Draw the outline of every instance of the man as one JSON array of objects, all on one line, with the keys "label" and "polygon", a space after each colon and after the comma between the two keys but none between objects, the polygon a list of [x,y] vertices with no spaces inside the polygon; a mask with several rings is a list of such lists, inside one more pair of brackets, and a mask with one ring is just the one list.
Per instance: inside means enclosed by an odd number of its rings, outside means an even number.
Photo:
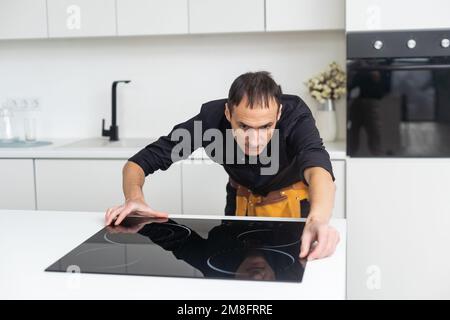
[{"label": "man", "polygon": [[[128,214],[135,213],[149,217],[166,218],[168,214],[156,211],[149,206],[144,199],[142,189],[146,176],[159,169],[166,170],[173,162],[188,157],[197,147],[204,147],[210,157],[223,166],[230,178],[226,188],[227,194],[226,215],[251,216],[306,217],[306,224],[302,235],[300,257],[310,260],[323,258],[329,256],[334,252],[340,236],[329,224],[334,202],[335,188],[333,172],[329,156],[323,145],[310,110],[299,97],[284,94],[268,72],[249,72],[240,76],[232,83],[227,99],[216,100],[203,104],[198,115],[174,127],[172,131],[146,147],[130,158],[123,169],[123,189],[125,197],[125,204],[107,209],[105,216],[105,223],[119,225]],[[230,135],[232,141],[230,150]]]}]

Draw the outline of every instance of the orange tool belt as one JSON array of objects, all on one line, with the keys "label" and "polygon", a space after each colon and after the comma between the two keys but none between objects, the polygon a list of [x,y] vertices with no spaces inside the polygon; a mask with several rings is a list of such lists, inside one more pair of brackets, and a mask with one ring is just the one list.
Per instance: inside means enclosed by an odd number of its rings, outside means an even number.
[{"label": "orange tool belt", "polygon": [[302,181],[297,182],[290,186],[277,190],[269,192],[266,196],[257,195],[252,193],[251,190],[237,183],[230,178],[230,185],[236,189],[236,207],[235,216],[249,216],[272,217],[282,217],[293,218],[306,217],[306,212],[302,216],[300,201],[309,199],[308,188]]}]

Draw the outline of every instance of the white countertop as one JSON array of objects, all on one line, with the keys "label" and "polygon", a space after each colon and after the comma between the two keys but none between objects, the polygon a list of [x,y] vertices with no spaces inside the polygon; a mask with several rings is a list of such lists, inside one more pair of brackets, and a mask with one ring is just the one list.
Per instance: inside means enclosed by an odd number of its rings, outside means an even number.
[{"label": "white countertop", "polygon": [[[66,147],[64,146],[88,138],[47,139],[42,138],[41,141],[52,141],[51,145],[37,147],[11,148],[0,147],[0,158],[47,158],[84,159],[128,159],[148,144],[155,140],[155,138],[135,138],[135,140],[143,140],[142,147]],[[346,159],[345,141],[325,142],[326,149],[329,153],[332,160]],[[195,151],[190,157],[190,159],[208,159],[208,157],[202,148]],[[109,138],[104,138],[106,142]]]},{"label": "white countertop", "polygon": [[[77,147],[67,147],[65,146],[85,139],[83,138],[51,139],[42,138],[41,141],[52,141],[51,145],[38,147],[6,148],[4,147],[0,148],[0,158],[47,158],[86,159],[127,159],[146,146],[146,144],[142,144],[142,148],[138,147],[96,147],[83,148]],[[154,139],[148,138],[148,145]],[[108,137],[103,140],[108,141]]]},{"label": "white countertop", "polygon": [[[302,283],[286,283],[251,281],[195,279],[147,276],[83,274],[48,272],[43,270],[98,231],[103,227],[103,212],[68,212],[44,211],[0,210],[0,224],[2,228],[0,235],[0,250],[1,254],[0,273],[0,299],[215,299],[345,299],[346,291],[346,221],[342,219],[334,219],[330,222],[341,233],[341,240],[334,255],[325,259],[308,262]],[[182,215],[173,215],[172,218],[194,218],[200,216]]]}]

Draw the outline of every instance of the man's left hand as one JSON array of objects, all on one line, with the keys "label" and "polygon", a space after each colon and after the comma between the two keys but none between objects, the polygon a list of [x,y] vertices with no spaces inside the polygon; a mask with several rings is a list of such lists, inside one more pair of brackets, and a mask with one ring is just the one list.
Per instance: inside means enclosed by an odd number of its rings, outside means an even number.
[{"label": "man's left hand", "polygon": [[340,241],[340,237],[338,231],[332,227],[327,223],[316,221],[311,220],[306,222],[303,232],[301,242],[301,247],[300,258],[307,258],[308,260],[312,260],[319,259],[331,256],[334,252],[339,241]]}]

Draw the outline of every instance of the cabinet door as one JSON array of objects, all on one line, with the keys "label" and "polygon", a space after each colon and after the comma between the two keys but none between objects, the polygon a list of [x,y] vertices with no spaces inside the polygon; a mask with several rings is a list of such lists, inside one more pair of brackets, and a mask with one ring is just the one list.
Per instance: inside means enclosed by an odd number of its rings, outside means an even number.
[{"label": "cabinet door", "polygon": [[182,163],[183,209],[183,213],[186,214],[224,215],[226,200],[226,185],[228,181],[228,175],[222,167],[210,160],[187,160]]},{"label": "cabinet door", "polygon": [[151,175],[147,176],[145,185],[144,186],[144,194],[146,202],[154,209],[166,212],[170,214],[182,214],[182,188],[181,183],[182,179],[181,172],[181,163],[174,163],[168,170],[164,171],[160,170]]},{"label": "cabinet door", "polygon": [[407,4],[403,1],[381,0],[347,0],[346,5],[346,31],[372,31],[379,30],[383,31],[400,30],[439,29],[446,29],[450,28],[450,21],[449,17],[450,7],[450,2],[446,0],[408,1]]},{"label": "cabinet door", "polygon": [[35,199],[34,176],[33,159],[0,159],[0,209],[12,209],[35,210]]},{"label": "cabinet door", "polygon": [[264,31],[264,0],[189,0],[189,24],[191,33],[215,33],[238,32],[243,32]]},{"label": "cabinet door", "polygon": [[346,165],[344,160],[332,160],[333,171],[335,176],[336,194],[335,199],[335,203],[333,213],[333,218],[345,218],[345,194],[346,184],[345,165]]},{"label": "cabinet door", "polygon": [[49,37],[76,37],[99,36],[109,36],[116,35],[116,23],[115,0],[48,0],[48,13]]},{"label": "cabinet door", "polygon": [[266,31],[282,31],[305,30],[326,30],[339,29],[344,30],[345,26],[345,20],[344,16],[345,8],[345,0],[266,0]]},{"label": "cabinet door", "polygon": [[47,25],[46,0],[0,0],[0,39],[38,38],[47,38]]},{"label": "cabinet door", "polygon": [[[104,211],[108,208],[123,203],[124,199],[122,188],[122,170],[125,160],[68,160],[51,159],[47,160],[36,160],[36,172],[37,206],[39,210],[86,211]],[[153,175],[149,176],[144,186],[145,199],[154,209],[177,213],[181,212],[181,173],[179,165],[174,165],[165,172],[158,172]]]},{"label": "cabinet door", "polygon": [[450,204],[449,200],[450,180],[450,160],[436,159],[348,159],[347,164],[347,289],[348,299],[450,299],[450,252],[448,248],[450,241]]},{"label": "cabinet door", "polygon": [[117,0],[117,13],[118,35],[142,35],[165,34],[182,34],[188,32],[188,0]]}]

